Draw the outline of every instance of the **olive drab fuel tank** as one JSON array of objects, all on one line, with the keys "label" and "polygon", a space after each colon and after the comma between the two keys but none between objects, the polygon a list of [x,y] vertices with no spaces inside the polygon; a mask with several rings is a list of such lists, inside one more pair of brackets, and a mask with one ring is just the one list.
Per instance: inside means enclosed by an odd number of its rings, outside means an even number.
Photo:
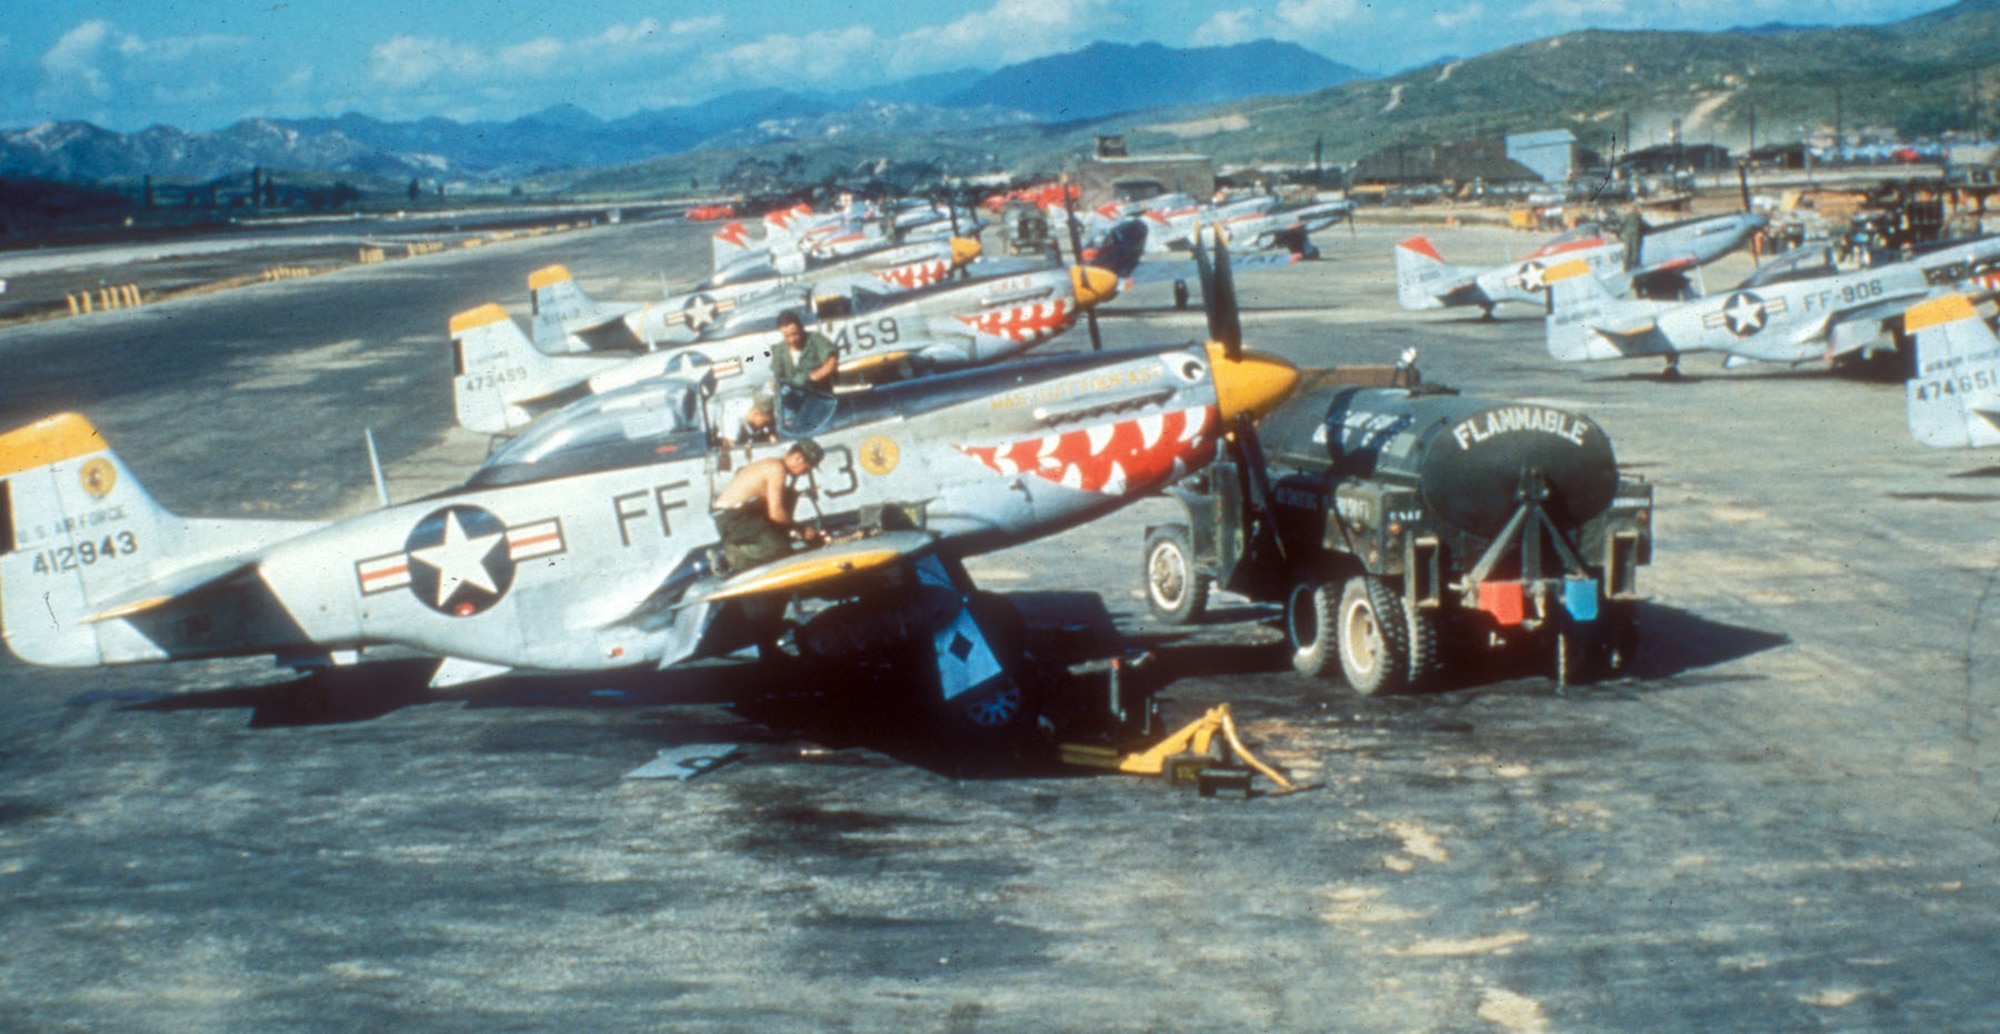
[{"label": "olive drab fuel tank", "polygon": [[1542,404],[1465,396],[1433,389],[1331,387],[1293,398],[1264,418],[1258,434],[1269,462],[1307,473],[1403,480],[1415,485],[1431,513],[1457,530],[1487,539],[1498,533],[1523,501],[1524,478],[1538,473],[1550,492],[1544,510],[1562,528],[1574,528],[1606,511],[1619,485],[1619,472],[1608,435],[1590,419]]}]

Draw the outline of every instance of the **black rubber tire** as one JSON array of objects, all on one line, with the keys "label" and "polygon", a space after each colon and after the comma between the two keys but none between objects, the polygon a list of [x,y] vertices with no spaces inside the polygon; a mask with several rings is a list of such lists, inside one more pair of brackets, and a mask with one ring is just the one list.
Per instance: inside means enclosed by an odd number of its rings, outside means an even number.
[{"label": "black rubber tire", "polygon": [[1306,677],[1325,677],[1331,674],[1334,663],[1334,599],[1331,585],[1302,580],[1293,585],[1287,596],[1284,617],[1287,640],[1292,649],[1291,662],[1295,672]]},{"label": "black rubber tire", "polygon": [[1409,664],[1406,689],[1414,690],[1428,687],[1437,679],[1444,666],[1437,610],[1412,609],[1405,601],[1402,605],[1407,614]]},{"label": "black rubber tire", "polygon": [[1175,308],[1179,310],[1186,310],[1190,303],[1190,290],[1186,279],[1175,279],[1173,286],[1173,296]]},{"label": "black rubber tire", "polygon": [[1333,625],[1342,672],[1351,687],[1362,696],[1399,692],[1408,686],[1410,669],[1409,624],[1402,599],[1382,580],[1365,575],[1355,575],[1344,584]]},{"label": "black rubber tire", "polygon": [[1143,572],[1146,599],[1150,610],[1159,622],[1172,626],[1186,625],[1199,619],[1205,608],[1209,591],[1209,579],[1199,574],[1195,566],[1190,533],[1186,526],[1176,524],[1153,528],[1145,542]]}]

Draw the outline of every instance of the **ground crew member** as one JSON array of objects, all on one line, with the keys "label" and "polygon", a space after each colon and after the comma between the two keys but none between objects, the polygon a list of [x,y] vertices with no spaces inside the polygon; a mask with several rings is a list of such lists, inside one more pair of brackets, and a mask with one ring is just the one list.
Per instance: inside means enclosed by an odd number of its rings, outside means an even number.
[{"label": "ground crew member", "polygon": [[1646,224],[1637,206],[1635,205],[1626,211],[1619,235],[1624,247],[1624,266],[1627,271],[1638,269],[1642,263],[1642,242],[1646,228]]},{"label": "ground crew member", "polygon": [[800,317],[795,311],[784,311],[777,317],[777,325],[784,341],[771,355],[772,381],[767,391],[759,394],[755,410],[746,421],[754,432],[762,433],[775,429],[775,405],[777,393],[788,387],[831,394],[838,363],[838,350],[822,333],[805,331]]},{"label": "ground crew member", "polygon": [[796,531],[809,543],[818,539],[815,529],[798,527],[791,519],[795,493],[788,488],[788,479],[805,475],[823,459],[823,448],[811,438],[801,438],[780,458],[767,458],[744,465],[712,502],[711,516],[719,533],[728,573],[734,573],[787,556],[791,551],[791,534]]}]

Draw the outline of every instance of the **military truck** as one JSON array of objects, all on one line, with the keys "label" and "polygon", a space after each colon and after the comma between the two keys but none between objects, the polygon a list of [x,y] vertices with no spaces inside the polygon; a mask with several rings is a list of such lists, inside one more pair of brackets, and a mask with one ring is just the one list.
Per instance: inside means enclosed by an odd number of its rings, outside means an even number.
[{"label": "military truck", "polygon": [[1595,679],[1622,671],[1637,649],[1637,570],[1651,560],[1652,488],[1642,480],[1622,476],[1604,429],[1586,417],[1543,404],[1474,397],[1422,382],[1413,365],[1321,371],[1242,440],[1243,447],[1169,490],[1186,507],[1187,521],[1148,528],[1144,551],[1145,594],[1154,616],[1171,625],[1195,621],[1214,586],[1279,605],[1295,671],[1313,677],[1339,671],[1363,695],[1422,687],[1454,663],[1475,663],[1490,650],[1533,651],[1559,683]]}]

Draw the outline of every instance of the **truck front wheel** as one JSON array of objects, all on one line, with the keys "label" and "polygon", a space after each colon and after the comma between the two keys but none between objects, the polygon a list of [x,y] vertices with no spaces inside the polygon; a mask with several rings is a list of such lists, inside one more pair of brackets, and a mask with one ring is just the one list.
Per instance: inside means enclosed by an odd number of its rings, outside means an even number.
[{"label": "truck front wheel", "polygon": [[1341,593],[1333,630],[1337,635],[1340,663],[1347,682],[1362,696],[1396,692],[1406,687],[1410,670],[1408,623],[1401,598],[1383,581],[1366,575],[1357,575],[1347,580]]},{"label": "truck front wheel", "polygon": [[1184,525],[1166,525],[1152,530],[1146,538],[1144,573],[1147,601],[1153,614],[1161,623],[1174,626],[1185,625],[1198,619],[1204,611],[1209,588],[1207,580],[1196,571],[1189,531]]},{"label": "truck front wheel", "polygon": [[1298,674],[1310,677],[1320,677],[1328,674],[1333,662],[1335,631],[1335,599],[1331,585],[1302,580],[1294,584],[1288,595],[1285,610],[1285,628],[1288,642],[1292,649],[1292,666]]}]

